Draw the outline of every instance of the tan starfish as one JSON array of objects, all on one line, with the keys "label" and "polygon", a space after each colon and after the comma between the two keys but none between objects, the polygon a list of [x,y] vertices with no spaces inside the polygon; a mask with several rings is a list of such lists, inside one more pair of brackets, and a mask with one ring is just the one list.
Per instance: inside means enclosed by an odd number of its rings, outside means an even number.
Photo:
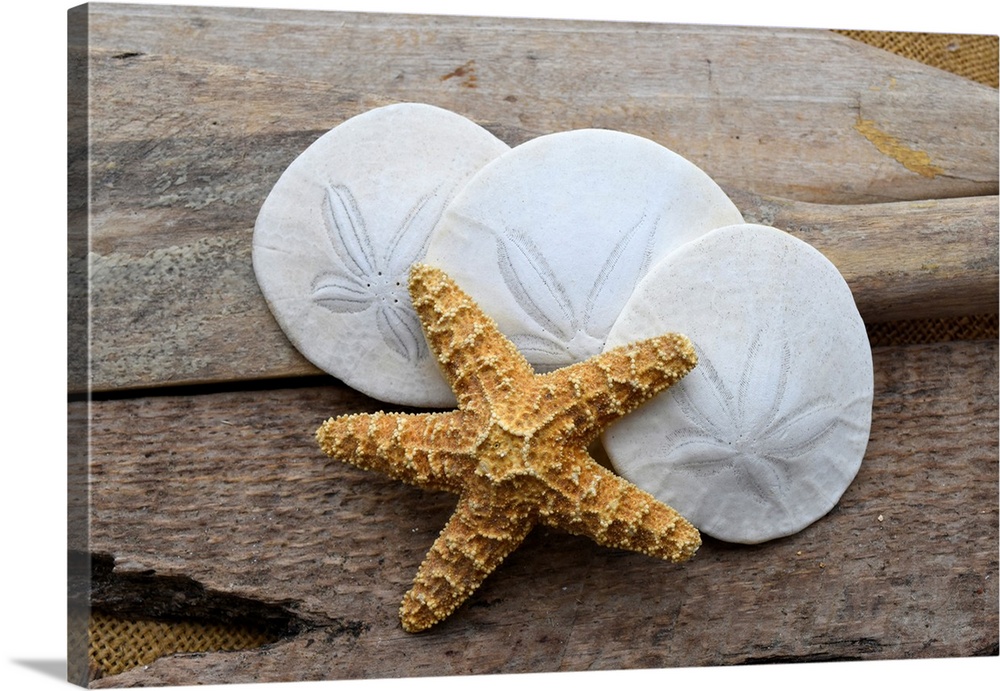
[{"label": "tan starfish", "polygon": [[418,264],[411,269],[409,289],[428,342],[458,399],[457,411],[417,414],[395,413],[354,414],[329,419],[316,431],[319,444],[329,456],[423,487],[450,491],[461,495],[453,515],[432,546],[400,608],[401,625],[409,632],[422,631],[450,615],[539,523],[589,537],[601,545],[632,550],[673,561],[689,559],[701,544],[699,532],[675,511],[597,463],[586,448],[605,427],[684,376],[696,363],[695,352],[686,337],[670,334],[619,347],[585,361],[545,374],[537,374],[491,319],[441,270]]}]

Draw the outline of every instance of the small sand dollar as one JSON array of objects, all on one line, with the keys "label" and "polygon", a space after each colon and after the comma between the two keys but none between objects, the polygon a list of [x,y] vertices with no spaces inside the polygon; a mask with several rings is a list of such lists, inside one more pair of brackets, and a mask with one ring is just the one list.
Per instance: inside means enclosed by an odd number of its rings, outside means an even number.
[{"label": "small sand dollar", "polygon": [[482,168],[447,208],[430,242],[426,262],[444,269],[469,293],[540,372],[580,361],[601,352],[605,338],[640,277],[661,256],[713,228],[743,222],[742,216],[720,187],[691,162],[651,140],[622,132],[588,129],[551,134],[523,143]]},{"label": "small sand dollar", "polygon": [[810,245],[772,227],[744,224],[717,229],[677,250],[651,270],[638,286],[609,334],[607,347],[666,332],[681,332],[693,340],[700,362],[686,378],[608,430],[602,440],[618,473],[673,507],[708,535],[731,542],[756,543],[795,533],[827,513],[837,503],[859,469],[869,436],[873,395],[873,367],[867,333],[848,286],[834,266]]},{"label": "small sand dollar", "polygon": [[452,406],[455,399],[427,346],[406,287],[410,266],[424,258],[430,234],[447,203],[478,169],[510,148],[474,122],[449,111],[423,104],[398,104],[369,111],[350,119],[323,135],[288,166],[264,202],[256,223],[253,240],[253,263],[257,281],[273,314],[293,345],[312,363],[368,395],[388,402],[426,406]]}]

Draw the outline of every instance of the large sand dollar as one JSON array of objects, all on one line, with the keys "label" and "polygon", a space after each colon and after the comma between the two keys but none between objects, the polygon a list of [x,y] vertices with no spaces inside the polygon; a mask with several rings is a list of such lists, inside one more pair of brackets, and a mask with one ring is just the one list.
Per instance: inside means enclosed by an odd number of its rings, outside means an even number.
[{"label": "large sand dollar", "polygon": [[602,440],[617,472],[679,511],[707,535],[732,542],[755,543],[795,533],[827,513],[834,506],[857,473],[868,442],[873,396],[872,358],[866,330],[847,285],[835,267],[813,247],[775,228],[745,224],[715,230],[679,249],[657,265],[643,278],[609,334],[607,347],[666,332],[681,332],[693,340],[700,362],[686,378],[608,430]]},{"label": "large sand dollar", "polygon": [[446,204],[478,169],[510,147],[471,121],[449,111],[423,104],[398,104],[372,110],[347,120],[322,136],[288,166],[265,201],[257,219],[253,240],[253,265],[259,285],[274,316],[294,346],[315,365],[370,396],[395,403],[432,406],[453,405],[455,400],[429,351],[406,288],[410,266],[424,257],[429,237]]},{"label": "large sand dollar", "polygon": [[691,162],[651,140],[620,132],[591,129],[556,133],[531,140],[492,161],[474,176],[446,210],[428,248],[426,262],[444,269],[474,298],[537,369],[544,372],[600,353],[607,334],[640,277],[654,262],[682,244],[716,227],[743,222],[742,216],[720,187]]}]

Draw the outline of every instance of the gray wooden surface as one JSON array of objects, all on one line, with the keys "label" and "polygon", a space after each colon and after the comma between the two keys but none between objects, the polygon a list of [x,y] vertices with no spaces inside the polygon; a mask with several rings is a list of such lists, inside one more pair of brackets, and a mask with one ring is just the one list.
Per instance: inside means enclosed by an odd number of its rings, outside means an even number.
[{"label": "gray wooden surface", "polygon": [[[454,497],[427,493],[327,460],[311,437],[322,418],[379,406],[331,379],[322,377],[287,344],[257,290],[250,265],[251,228],[262,201],[284,167],[323,131],[368,108],[396,101],[432,102],[472,118],[512,145],[544,133],[579,127],[609,127],[651,137],[696,162],[725,186],[748,219],[783,227],[826,252],[847,278],[867,321],[997,311],[997,91],[826,32],[115,5],[90,5],[88,50],[71,50],[71,63],[88,68],[90,147],[69,166],[90,175],[92,192],[70,214],[89,219],[89,255],[70,256],[71,270],[90,279],[92,402],[90,466],[71,474],[71,489],[89,481],[89,534],[72,532],[70,548],[111,560],[113,576],[94,603],[128,613],[197,616],[181,599],[161,597],[184,578],[221,603],[238,596],[244,613],[288,617],[288,637],[266,650],[173,657],[94,684],[102,686],[597,669],[808,660],[997,655],[998,606],[997,342],[965,342],[875,349],[876,395],[871,442],[860,474],[833,513],[797,535],[751,548],[708,540],[694,560],[678,567],[553,532],[537,531],[459,612],[439,628],[415,637],[399,630],[395,609],[424,553],[450,513]],[[149,587],[146,599],[114,590],[124,580]],[[86,388],[85,371],[71,366],[70,390]]]}]

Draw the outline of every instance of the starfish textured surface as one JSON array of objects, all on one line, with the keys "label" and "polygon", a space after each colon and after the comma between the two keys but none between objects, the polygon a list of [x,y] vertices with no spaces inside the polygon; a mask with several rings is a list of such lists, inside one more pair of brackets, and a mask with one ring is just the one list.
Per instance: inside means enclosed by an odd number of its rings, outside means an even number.
[{"label": "starfish textured surface", "polygon": [[418,264],[410,272],[409,290],[428,342],[456,396],[458,410],[424,414],[391,413],[357,414],[328,419],[317,431],[317,440],[327,455],[422,487],[451,491],[460,495],[454,514],[432,546],[400,608],[401,626],[410,633],[424,630],[453,613],[538,523],[588,537],[601,545],[635,551],[676,562],[691,558],[702,542],[698,530],[674,510],[597,463],[585,450],[603,429],[685,375],[697,363],[693,347],[685,336],[669,334],[622,346],[589,359],[546,374],[537,374],[491,319],[442,270]]}]

